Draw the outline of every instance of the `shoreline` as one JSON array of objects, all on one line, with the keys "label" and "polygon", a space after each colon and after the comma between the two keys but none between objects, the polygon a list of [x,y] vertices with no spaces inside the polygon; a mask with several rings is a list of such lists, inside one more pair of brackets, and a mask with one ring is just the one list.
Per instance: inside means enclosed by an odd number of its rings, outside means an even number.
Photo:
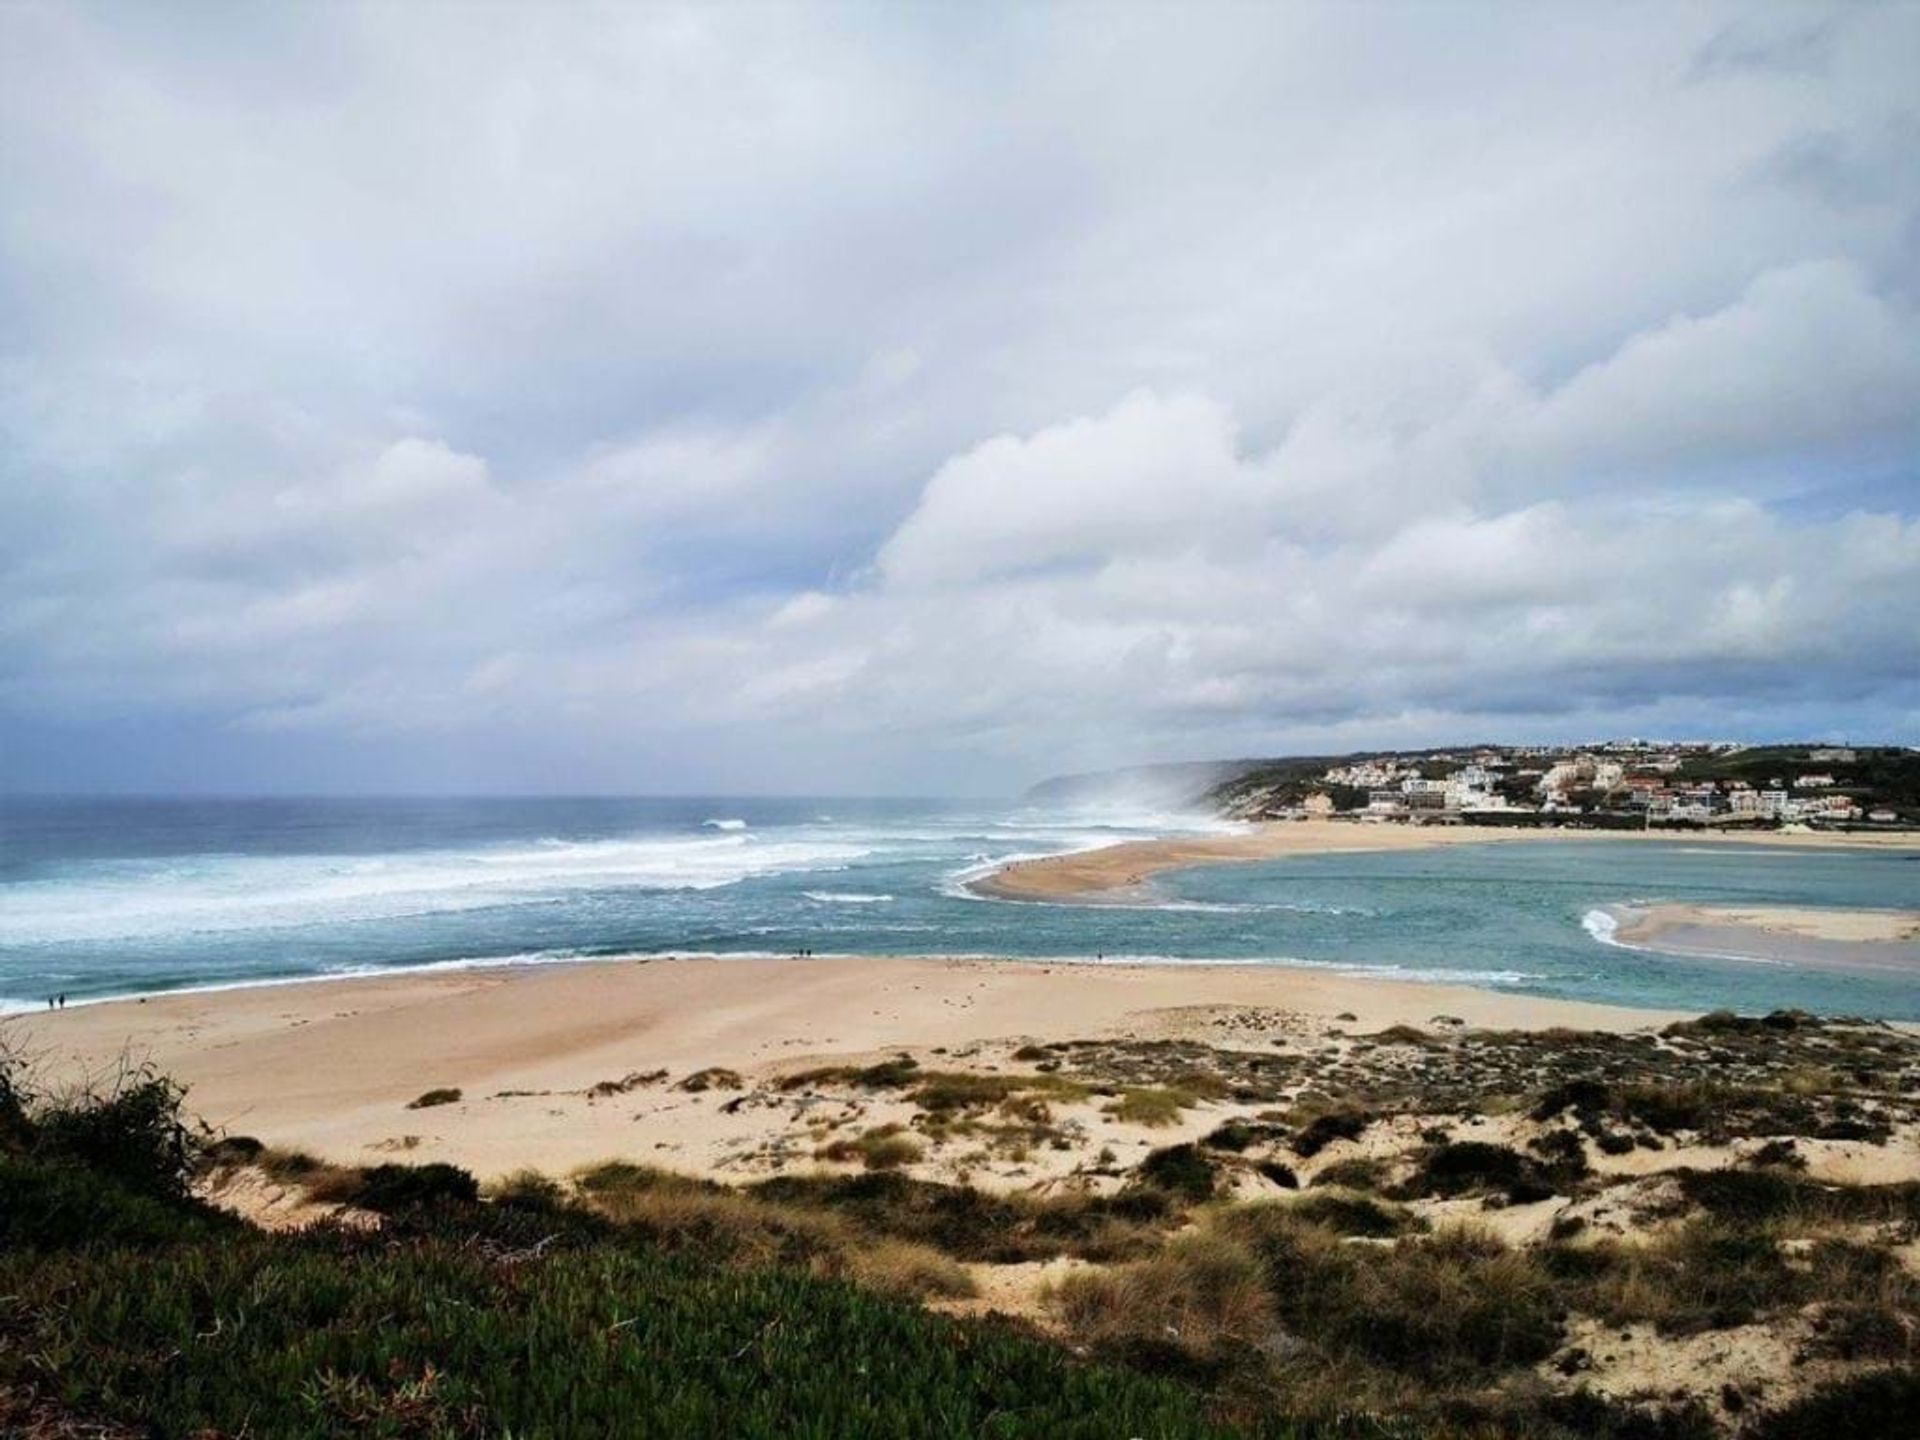
[{"label": "shoreline", "polygon": [[1158,874],[1210,864],[1255,862],[1299,855],[1413,851],[1458,845],[1601,840],[1828,849],[1920,850],[1920,835],[1909,833],[1688,832],[1559,828],[1509,828],[1322,820],[1257,822],[1251,830],[1235,834],[1156,838],[1013,862],[965,883],[965,888],[983,898],[1006,901],[1123,905],[1148,898],[1147,882]]},{"label": "shoreline", "polygon": [[[1384,967],[1360,960],[1347,963],[1283,956],[1189,956],[1095,952],[1066,955],[1005,955],[996,953],[927,951],[911,953],[720,951],[679,950],[577,955],[479,957],[307,974],[270,976],[184,985],[173,988],[70,998],[63,1010],[50,1010],[43,1001],[0,1000],[0,1032],[11,1022],[114,1006],[137,1006],[171,1000],[286,989],[525,971],[532,973],[586,966],[663,963],[814,965],[839,962],[977,964],[999,967],[1062,967],[1101,970],[1147,969],[1176,971],[1273,970],[1323,975],[1363,983],[1407,984],[1427,989],[1451,988],[1498,994],[1530,993],[1502,989],[1501,971],[1488,971],[1485,985],[1459,978],[1472,972]],[[1576,1001],[1541,995],[1542,1001],[1635,1010],[1643,1007],[1607,1001]]]},{"label": "shoreline", "polygon": [[[1378,1033],[1397,1025],[1531,1031],[1559,1027],[1620,1033],[1658,1027],[1681,1014],[1267,964],[1083,964],[964,958],[845,957],[807,960],[624,959],[339,979],[331,984],[275,985],[107,1002],[7,1018],[5,1033],[55,1083],[147,1061],[189,1086],[191,1107],[217,1128],[346,1162],[450,1160],[486,1178],[530,1166],[556,1172],[621,1156],[726,1179],[767,1173],[768,1116],[739,1097],[810,1065],[872,1063],[910,1050],[928,1064],[962,1067],[989,1049],[1086,1038],[1280,1045],[1282,1036]],[[413,1109],[410,1103],[437,1087],[459,1089],[460,1103]],[[687,1088],[692,1077],[711,1073],[713,1087]],[[1246,1038],[1248,1024],[1264,1027],[1272,1039]]]}]

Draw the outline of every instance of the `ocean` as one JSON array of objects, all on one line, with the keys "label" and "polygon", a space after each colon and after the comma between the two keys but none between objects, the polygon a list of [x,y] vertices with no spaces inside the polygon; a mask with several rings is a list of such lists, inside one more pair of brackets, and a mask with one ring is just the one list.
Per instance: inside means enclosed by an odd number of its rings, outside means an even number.
[{"label": "ocean", "polygon": [[1682,956],[1612,944],[1607,906],[1660,901],[1920,909],[1920,857],[1913,853],[1554,840],[1393,853],[1304,856],[1161,875],[1151,905],[1034,905],[974,898],[963,882],[1006,861],[1215,824],[1166,814],[1064,814],[974,802],[730,797],[635,799],[0,799],[0,1009],[34,1008],[58,992],[73,1001],[201,987],[304,980],[409,968],[564,962],[613,955],[959,954],[1070,960],[1285,964],[1572,998],[1681,1009],[1799,1007],[1829,1013],[1920,1020],[1920,978],[1838,972],[1733,956]]}]

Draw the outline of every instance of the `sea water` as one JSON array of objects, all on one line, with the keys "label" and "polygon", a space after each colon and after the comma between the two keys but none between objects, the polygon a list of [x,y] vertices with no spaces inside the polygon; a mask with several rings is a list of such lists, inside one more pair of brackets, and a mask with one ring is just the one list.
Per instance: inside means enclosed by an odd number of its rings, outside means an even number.
[{"label": "sea water", "polygon": [[1303,856],[1162,874],[1139,905],[1050,905],[978,899],[964,882],[1009,860],[1218,824],[1188,816],[1059,813],[977,803],[732,797],[652,799],[518,799],[0,800],[0,1007],[20,1009],[62,992],[71,1000],[426,967],[558,962],[615,955],[961,954],[1100,962],[1147,958],[1195,963],[1284,964],[1620,1003],[1689,1009],[1802,1007],[1827,1012],[1920,1020],[1920,981],[1612,945],[1607,906],[1661,901],[1920,909],[1920,855],[1671,842],[1544,840],[1404,852]]}]

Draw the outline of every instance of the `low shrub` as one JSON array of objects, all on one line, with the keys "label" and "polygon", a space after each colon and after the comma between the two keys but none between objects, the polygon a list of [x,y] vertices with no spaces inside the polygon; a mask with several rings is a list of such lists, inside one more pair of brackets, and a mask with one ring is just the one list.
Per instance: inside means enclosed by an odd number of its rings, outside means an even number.
[{"label": "low shrub", "polygon": [[1269,1160],[1256,1163],[1255,1169],[1257,1173],[1283,1189],[1298,1190],[1300,1182],[1296,1172],[1283,1162]]},{"label": "low shrub", "polygon": [[144,1247],[240,1230],[239,1223],[220,1212],[185,1201],[158,1196],[146,1189],[136,1189],[73,1162],[0,1155],[0,1251],[53,1251],[115,1247]]},{"label": "low shrub", "polygon": [[105,1082],[29,1108],[27,1150],[35,1156],[78,1164],[129,1189],[165,1199],[183,1199],[199,1166],[208,1136],[189,1124],[183,1112],[184,1089],[149,1066],[123,1069]]},{"label": "low shrub", "polygon": [[1595,1119],[1608,1112],[1612,1101],[1612,1090],[1605,1082],[1589,1079],[1576,1079],[1553,1087],[1542,1094],[1529,1113],[1535,1121],[1549,1121],[1570,1110],[1583,1120]]},{"label": "low shrub", "polygon": [[427,1091],[408,1103],[406,1108],[412,1110],[431,1108],[459,1102],[464,1097],[460,1088],[434,1088]]},{"label": "low shrub", "polygon": [[1920,1413],[1920,1370],[1905,1368],[1878,1371],[1828,1383],[1785,1406],[1769,1411],[1743,1432],[1742,1440],[1805,1440],[1809,1437],[1846,1436],[1850,1440],[1911,1440],[1915,1415]]},{"label": "low shrub", "polygon": [[1182,1144],[1150,1151],[1135,1171],[1138,1181],[1192,1202],[1206,1201],[1214,1195],[1218,1179],[1218,1167],[1193,1144]]},{"label": "low shrub", "polygon": [[1548,1169],[1509,1147],[1478,1141],[1457,1141],[1435,1147],[1423,1156],[1414,1174],[1400,1190],[1406,1196],[1436,1196],[1448,1198],[1476,1195],[1499,1195],[1514,1203],[1529,1203],[1548,1198],[1559,1192]]},{"label": "low shrub", "polygon": [[1243,1153],[1261,1138],[1261,1130],[1239,1121],[1230,1121],[1218,1127],[1199,1142],[1207,1147],[1232,1153]]},{"label": "low shrub", "polygon": [[1293,1151],[1304,1158],[1312,1158],[1335,1140],[1357,1140],[1370,1124],[1370,1117],[1356,1110],[1334,1110],[1317,1116],[1307,1123],[1296,1135],[1292,1142]]},{"label": "low shrub", "polygon": [[537,1170],[521,1168],[486,1187],[487,1197],[496,1205],[508,1208],[544,1213],[557,1209],[566,1201],[565,1187],[557,1180]]},{"label": "low shrub", "polygon": [[1315,1187],[1331,1186],[1360,1191],[1379,1189],[1391,1167],[1385,1160],[1374,1157],[1355,1157],[1326,1165],[1315,1174],[1312,1182]]},{"label": "low shrub", "polygon": [[474,1176],[466,1170],[446,1163],[434,1162],[419,1166],[384,1164],[366,1169],[361,1186],[353,1198],[356,1205],[385,1215],[417,1207],[469,1203],[478,1200],[479,1188]]}]

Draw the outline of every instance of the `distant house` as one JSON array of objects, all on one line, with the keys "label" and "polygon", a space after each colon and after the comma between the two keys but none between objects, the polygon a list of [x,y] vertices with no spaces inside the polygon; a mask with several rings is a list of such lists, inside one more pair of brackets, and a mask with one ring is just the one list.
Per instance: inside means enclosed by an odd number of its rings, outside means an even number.
[{"label": "distant house", "polygon": [[1809,773],[1799,776],[1795,783],[1797,788],[1807,789],[1822,788],[1830,788],[1836,783],[1834,775],[1827,773]]}]

